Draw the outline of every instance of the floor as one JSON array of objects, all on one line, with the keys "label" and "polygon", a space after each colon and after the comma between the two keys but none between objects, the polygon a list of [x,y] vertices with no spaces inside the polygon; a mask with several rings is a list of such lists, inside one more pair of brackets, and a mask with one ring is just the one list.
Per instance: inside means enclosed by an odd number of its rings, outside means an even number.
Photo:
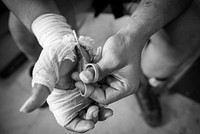
[{"label": "floor", "polygon": [[[114,114],[111,118],[106,121],[97,123],[96,127],[91,131],[87,132],[87,134],[199,134],[200,130],[200,105],[197,103],[179,94],[166,94],[168,93],[162,95],[160,99],[162,106],[164,118],[164,123],[162,127],[156,128],[152,128],[147,125],[142,118],[141,113],[134,95],[132,95],[113,104],[108,106],[114,110]],[[20,113],[19,109],[23,102],[28,98],[31,93],[31,79],[29,75],[29,70],[31,63],[27,62],[10,77],[7,79],[0,79],[0,134],[74,134],[71,132],[66,130],[58,125],[55,120],[51,112],[47,109],[41,110],[37,110],[29,114]],[[114,33],[127,21],[128,17],[124,17],[120,19],[114,21],[113,16],[107,14],[101,15],[98,18],[94,19],[92,14],[82,14],[80,18],[84,19],[85,23],[80,30],[80,35],[86,35],[92,37],[98,45],[102,45],[107,38]]]}]

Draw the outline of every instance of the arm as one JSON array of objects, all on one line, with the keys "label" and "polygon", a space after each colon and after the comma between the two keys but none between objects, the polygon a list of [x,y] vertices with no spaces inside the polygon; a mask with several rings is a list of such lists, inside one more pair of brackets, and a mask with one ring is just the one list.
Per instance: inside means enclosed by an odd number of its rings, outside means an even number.
[{"label": "arm", "polygon": [[49,13],[53,13],[60,14],[60,13],[54,1],[55,0],[3,0],[3,1],[6,5],[15,15],[30,31],[31,29],[31,25],[34,20],[39,16],[43,14]]},{"label": "arm", "polygon": [[[75,114],[79,114],[79,110],[85,105],[81,102],[86,102],[86,106],[88,105],[86,101],[79,94],[78,96],[79,90],[73,90],[73,94],[70,89],[68,94],[66,93],[72,84],[71,77],[71,71],[76,65],[75,58],[72,44],[68,40],[63,42],[63,37],[71,32],[71,28],[66,22],[66,20],[63,16],[59,15],[60,13],[53,0],[2,0],[7,6],[28,29],[35,35],[43,49],[38,60],[34,66],[32,84],[32,94],[31,96],[20,109],[21,112],[31,112],[37,108],[46,100],[51,92],[51,98],[58,100],[64,97],[65,101],[60,101],[65,105],[59,104],[55,104],[54,101],[48,101],[50,109],[60,108],[62,112],[55,112],[52,110],[58,122],[64,127],[69,130],[77,132],[84,132],[89,130],[93,128],[95,124],[98,120],[104,120],[109,117],[105,117],[104,115],[111,115],[112,113],[111,109],[101,108],[100,109],[96,106],[88,106],[88,111],[82,111],[81,117],[77,116],[72,119]],[[69,103],[65,103],[72,99],[79,106],[74,106]],[[100,113],[98,112],[104,113],[99,116],[95,113]],[[54,87],[59,88],[55,91]],[[58,99],[58,94],[60,95]],[[70,44],[72,47],[69,47]]]},{"label": "arm", "polygon": [[118,33],[124,35],[130,35],[125,37],[127,37],[131,38],[135,36],[133,35],[140,33],[140,36],[144,38],[142,39],[146,39],[148,38],[164,26],[175,18],[189,6],[192,0],[142,0],[135,12],[132,14],[130,20],[127,25],[122,28]]},{"label": "arm", "polygon": [[[90,97],[96,101],[103,104],[109,104],[125,97],[136,92],[138,89],[140,80],[141,72],[140,65],[141,67],[141,53],[144,46],[149,38],[156,32],[176,17],[187,8],[192,0],[142,0],[138,7],[132,15],[128,23],[116,34],[112,36],[105,42],[102,53],[102,58],[97,64],[99,67],[99,80],[103,79],[103,78],[107,79],[107,83],[101,88],[95,86],[90,89],[94,91]],[[85,83],[89,83],[94,82],[94,71],[86,70],[81,72],[79,76],[76,80],[80,80]],[[79,89],[84,90],[84,86],[81,82],[77,82],[76,85]],[[110,73],[113,77],[109,77]]]}]

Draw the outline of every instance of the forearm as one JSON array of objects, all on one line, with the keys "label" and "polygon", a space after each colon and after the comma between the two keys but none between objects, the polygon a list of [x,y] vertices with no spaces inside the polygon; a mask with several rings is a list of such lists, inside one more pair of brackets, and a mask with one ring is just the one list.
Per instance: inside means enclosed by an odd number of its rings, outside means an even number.
[{"label": "forearm", "polygon": [[43,14],[50,13],[55,13],[59,14],[59,11],[57,7],[56,6],[55,2],[52,0],[3,0],[3,1],[7,6],[16,16],[30,31],[31,29],[31,25],[34,20],[39,16]]},{"label": "forearm", "polygon": [[165,25],[171,21],[175,18],[182,12],[187,8],[192,0],[142,0],[135,12],[132,15],[128,24],[121,29],[119,33],[125,33],[128,37],[132,37],[139,34],[140,35],[136,37],[140,37],[146,40],[152,35],[160,29]]}]

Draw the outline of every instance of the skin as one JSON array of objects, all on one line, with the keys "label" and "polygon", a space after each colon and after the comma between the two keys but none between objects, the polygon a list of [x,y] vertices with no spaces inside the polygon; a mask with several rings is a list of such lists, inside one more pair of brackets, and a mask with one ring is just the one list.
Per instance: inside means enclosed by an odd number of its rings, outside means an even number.
[{"label": "skin", "polygon": [[[169,47],[169,42],[164,48],[162,44],[156,45],[149,45],[144,51],[144,53],[141,58],[141,53],[147,40],[155,33],[163,27],[165,26],[166,32],[175,34],[171,36],[175,48],[181,48],[180,45],[182,43],[186,46],[187,44],[176,36],[181,32],[183,36],[185,32],[178,28],[176,31],[170,30],[170,25],[173,30],[172,24],[167,24],[172,21],[176,23],[176,19],[180,24],[180,13],[185,15],[184,12],[193,0],[142,0],[135,12],[131,16],[129,22],[118,32],[107,40],[104,45],[101,60],[98,62],[100,75],[99,80],[106,78],[107,83],[101,87],[104,88],[95,87],[94,93],[90,97],[101,104],[109,104],[127,96],[137,91],[141,74],[140,64],[142,67],[142,71],[150,77],[167,77],[172,72],[167,72],[164,74],[151,74],[151,68],[158,67],[158,71],[163,66],[151,64],[149,66],[145,65],[149,59],[148,57],[154,56],[152,61],[158,62],[155,57],[160,56],[164,59],[169,58],[165,55],[171,54],[174,49]],[[31,31],[31,25],[34,19],[40,15],[46,13],[60,13],[54,1],[35,0],[36,1],[28,0],[3,0],[4,2],[20,21]],[[39,107],[49,94],[44,86],[38,85],[33,88],[33,95],[25,105],[22,111],[29,112]],[[76,72],[72,74],[72,78],[77,81],[76,86],[81,90],[83,90],[83,86],[82,82],[90,84],[94,77],[93,71],[87,70],[79,74]],[[86,122],[87,120],[76,119],[67,129],[78,132],[84,132],[93,128],[96,121],[90,117],[94,122]],[[99,120],[103,120],[112,114],[106,114],[105,110],[99,110]],[[64,64],[69,68],[64,75],[69,76],[73,64],[70,63]],[[163,55],[157,53],[164,49],[170,54]],[[193,43],[193,50],[197,45],[200,40],[196,40]],[[187,55],[181,55],[183,61]],[[183,50],[184,53],[187,47],[185,46]],[[184,27],[188,23],[182,23]],[[187,27],[188,31],[194,32]],[[187,17],[182,17],[183,20],[188,18]],[[194,33],[197,34],[198,30]],[[172,53],[178,52],[177,50]],[[155,56],[154,53],[159,55]],[[193,25],[193,22],[189,24]],[[169,68],[165,69],[169,71]],[[90,76],[88,77],[82,77],[84,76]],[[177,25],[173,27],[176,28]],[[170,59],[170,63],[172,63]],[[84,79],[89,78],[91,79]]]},{"label": "skin", "polygon": [[[34,20],[39,16],[43,14],[50,13],[62,14],[61,13],[54,2],[56,1],[50,0],[13,0],[15,1],[9,0],[5,0],[3,1],[12,12],[11,16],[10,17],[16,21],[14,22],[19,22],[15,20],[20,20],[21,23],[16,23],[21,27],[22,27],[22,23],[25,27],[24,28],[14,29],[12,29],[12,23],[10,26],[11,31],[18,43],[21,43],[20,38],[15,36],[16,33],[21,32],[26,32],[26,34],[29,38],[33,40],[31,43],[33,47],[38,44],[31,32],[31,25]],[[88,110],[83,110],[83,114],[82,115],[77,117],[70,122],[65,128],[71,131],[80,132],[84,132],[94,128],[96,122],[105,120],[113,114],[112,110],[111,110],[107,108],[95,108],[98,106],[93,105],[88,107]],[[33,111],[42,105],[47,98],[50,93],[48,88],[45,86],[39,84],[35,84],[32,90],[32,94],[31,96],[20,109],[21,112],[31,112]],[[75,67],[76,63],[77,62],[71,62],[70,60],[66,60],[61,63],[60,72],[62,69],[62,74],[61,74],[57,85],[55,86],[63,87],[63,89],[66,89],[71,83],[71,72],[74,67]],[[32,57],[31,56],[29,52],[28,52],[26,48],[24,51],[32,58],[33,61],[36,61],[39,55]],[[26,45],[26,43],[30,44],[29,39],[28,39],[22,44]],[[43,49],[40,47],[36,48],[40,51]],[[68,14],[64,14],[65,16],[69,16]],[[27,28],[30,32],[26,31]],[[61,68],[65,68],[64,70]],[[69,2],[71,1],[66,1]],[[98,114],[95,113],[97,112]]]},{"label": "skin", "polygon": [[[141,73],[140,64],[141,66],[141,53],[143,48],[147,41],[153,34],[159,30],[169,22],[173,20],[176,17],[184,10],[188,7],[191,1],[186,0],[182,1],[178,0],[142,0],[135,12],[131,16],[130,21],[116,34],[110,37],[105,43],[103,48],[102,59],[98,62],[100,75],[99,80],[111,74],[115,77],[107,77],[107,83],[101,88],[93,86],[95,90],[91,96],[92,99],[103,104],[109,104],[136,92],[139,84]],[[93,81],[94,75],[93,71],[87,70],[80,73],[79,76],[74,75],[74,79],[78,81],[76,85],[79,89],[84,90],[82,82],[86,83],[90,83]]]}]

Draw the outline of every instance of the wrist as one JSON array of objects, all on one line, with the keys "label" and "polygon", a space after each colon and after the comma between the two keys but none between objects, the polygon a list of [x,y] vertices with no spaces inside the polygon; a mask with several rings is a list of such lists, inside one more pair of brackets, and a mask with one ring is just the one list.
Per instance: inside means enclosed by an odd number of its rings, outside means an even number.
[{"label": "wrist", "polygon": [[150,37],[151,36],[147,33],[146,32],[144,28],[141,24],[129,24],[121,28],[119,32],[116,34],[122,39],[120,40],[124,40],[122,41],[126,43],[124,44],[128,44],[134,47],[137,52],[138,48],[140,50],[142,50],[147,41]]},{"label": "wrist", "polygon": [[51,45],[62,41],[64,35],[68,34],[72,32],[71,27],[68,23],[67,25],[66,19],[62,16],[57,14],[43,14],[34,20],[31,26],[32,30],[38,41],[40,45],[44,48]]}]

